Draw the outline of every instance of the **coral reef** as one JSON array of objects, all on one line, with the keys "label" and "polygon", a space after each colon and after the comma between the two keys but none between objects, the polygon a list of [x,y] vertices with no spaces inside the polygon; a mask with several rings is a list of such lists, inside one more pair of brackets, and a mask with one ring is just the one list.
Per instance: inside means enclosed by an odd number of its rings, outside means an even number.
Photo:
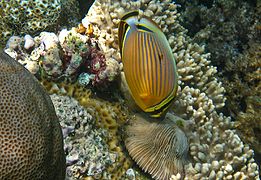
[{"label": "coral reef", "polygon": [[[83,87],[78,84],[62,83],[51,83],[45,80],[42,80],[42,84],[50,94],[57,94],[64,95],[75,98],[84,109],[88,112],[87,119],[91,117],[91,120],[88,120],[88,124],[82,124],[81,128],[87,128],[87,126],[96,127],[95,129],[89,130],[89,132],[99,132],[102,138],[106,135],[105,139],[106,143],[103,148],[105,148],[105,154],[108,146],[109,154],[113,156],[108,159],[115,161],[111,164],[111,161],[106,162],[106,169],[103,170],[101,178],[107,179],[108,177],[112,179],[123,178],[126,176],[125,174],[127,170],[131,167],[132,162],[126,153],[122,142],[121,137],[122,132],[120,127],[125,123],[127,116],[126,117],[127,111],[121,107],[119,103],[115,102],[115,103],[102,100],[96,97],[92,97],[93,95],[90,90]],[[81,167],[77,165],[72,166],[78,169],[86,169],[89,167]],[[80,146],[86,147],[85,144],[80,145],[75,143],[75,149]],[[76,130],[79,134],[84,134],[84,132],[80,132],[80,130]],[[104,139],[100,139],[96,140],[104,143]],[[97,175],[101,175],[101,172],[97,172],[96,171]],[[79,175],[79,171],[78,173],[73,173],[73,175]],[[83,177],[86,176],[86,173],[79,177]],[[91,143],[93,141],[89,139],[91,142],[84,142],[87,143]],[[82,158],[87,157],[86,153]],[[65,138],[69,141],[71,139]],[[68,142],[69,145],[72,142]],[[72,124],[70,122],[70,127]],[[105,159],[107,157],[102,157]],[[82,150],[82,152],[86,150]],[[84,162],[87,163],[87,161]],[[71,167],[68,168],[71,169]]]},{"label": "coral reef", "polygon": [[244,141],[250,144],[255,151],[257,156],[261,156],[260,145],[261,141],[260,137],[260,133],[261,122],[259,117],[261,117],[260,106],[259,102],[261,97],[261,53],[261,49],[260,42],[251,42],[248,49],[244,51],[244,53],[237,58],[234,63],[231,62],[227,63],[225,68],[222,72],[223,76],[222,80],[227,91],[226,95],[229,101],[227,103],[227,109],[232,116],[235,120],[236,125],[235,126],[239,131],[239,133]]},{"label": "coral reef", "polygon": [[[74,29],[70,30],[71,34],[65,34],[66,37],[71,37],[78,40],[78,37],[87,37],[90,41],[88,52],[92,52],[91,47],[100,49],[104,56],[94,51],[96,55],[93,59],[100,58],[102,62],[86,63],[82,63],[84,68],[79,79],[82,84],[92,83],[95,76],[90,73],[91,66],[95,72],[97,67],[103,70],[111,73],[112,77],[120,70],[118,63],[120,56],[118,48],[118,26],[119,18],[125,13],[129,11],[138,9],[140,13],[152,18],[162,29],[167,37],[177,62],[177,66],[179,77],[179,81],[178,94],[171,109],[171,113],[184,119],[182,122],[183,129],[189,140],[189,144],[190,148],[189,152],[190,158],[188,163],[184,168],[184,179],[204,178],[215,179],[258,179],[259,176],[258,167],[253,158],[254,152],[248,145],[243,143],[233,128],[236,127],[229,116],[228,118],[218,111],[224,106],[226,99],[224,95],[225,91],[220,81],[215,77],[218,69],[210,64],[210,54],[205,53],[205,47],[194,42],[187,34],[187,30],[181,26],[178,18],[180,15],[177,11],[177,5],[170,0],[163,1],[153,0],[127,1],[113,0],[96,0],[85,18],[82,20],[81,31]],[[108,166],[104,172],[108,172],[112,179],[124,177],[127,169],[130,171],[131,161],[125,151],[121,138],[121,131],[120,127],[127,120],[126,111],[121,108],[119,104],[116,104],[97,98],[90,97],[90,91],[76,85],[66,84],[56,84],[43,81],[43,84],[50,93],[61,93],[75,98],[87,111],[95,120],[95,124],[100,128],[107,129],[108,135],[106,140],[110,153],[115,153],[117,155],[114,163]],[[72,56],[61,56],[60,53],[72,54],[76,52],[82,52],[75,49],[87,43],[69,43],[59,35],[58,43],[53,35],[54,41],[48,41],[45,43],[38,41],[34,37],[35,45],[29,45],[29,50],[21,46],[21,41],[23,44],[26,40],[20,37],[15,37],[8,45],[6,51],[26,66],[34,63],[40,66],[32,69],[32,72],[39,72],[40,69],[56,76],[56,74],[51,71],[56,70],[58,73],[62,68],[61,77],[68,67],[78,74],[77,70],[82,70],[78,65],[79,56],[76,56],[74,63],[70,66]],[[54,67],[48,69],[48,63],[45,64],[46,68],[45,71],[42,64],[48,47],[52,47],[52,43],[59,48],[47,55],[59,57],[56,62],[51,62]],[[172,176],[173,179],[179,179],[183,178],[181,173]],[[104,69],[104,57],[106,60],[106,68]],[[129,172],[130,176],[137,173]],[[92,45],[96,40],[98,45]],[[66,62],[66,67],[60,65]],[[75,74],[68,70],[70,75]],[[66,44],[59,44],[62,42]],[[36,57],[34,60],[32,56]],[[31,63],[24,63],[27,61]]]},{"label": "coral reef", "polygon": [[[261,97],[259,96],[249,96],[246,98],[246,102],[247,108],[245,112],[241,112],[236,118],[235,125],[235,127],[239,130],[240,136],[243,140],[251,145],[255,151],[256,154],[260,156],[261,154]],[[259,161],[261,160],[260,158]]]},{"label": "coral reef", "polygon": [[75,26],[77,21],[80,19],[79,5],[77,0],[54,0],[50,1],[40,0],[35,1],[33,0],[23,0],[19,1],[15,0],[6,1],[2,0],[0,2],[0,35],[1,41],[0,45],[4,45],[6,41],[10,36],[15,35],[19,36],[27,34],[34,35],[42,31],[47,30],[52,31],[56,31],[60,26],[67,25],[71,27]]},{"label": "coral reef", "polygon": [[[211,53],[211,63],[217,65],[219,72],[219,79],[222,81],[226,91],[225,95],[228,100],[224,109],[223,112],[230,115],[235,120],[237,125],[236,128],[240,130],[239,134],[245,142],[249,143],[259,157],[261,156],[260,151],[258,147],[260,142],[257,138],[260,126],[256,118],[261,115],[257,109],[253,109],[250,111],[248,105],[247,105],[254,96],[260,98],[261,87],[260,78],[260,72],[261,62],[260,53],[261,33],[260,29],[261,1],[226,1],[222,0],[212,1],[187,1],[180,0],[176,1],[182,5],[180,9],[182,20],[183,18],[182,24],[190,30],[189,34],[193,37],[194,41],[202,44],[206,44],[206,50]],[[244,123],[252,122],[247,127]],[[256,129],[256,136],[253,132],[253,129]]]},{"label": "coral reef", "polygon": [[[233,124],[230,117],[227,117],[217,111],[225,105],[224,89],[215,76],[217,72],[216,68],[210,65],[209,54],[204,53],[205,47],[192,42],[191,38],[186,34],[187,30],[180,25],[177,16],[179,16],[176,10],[176,5],[170,1],[150,1],[146,0],[136,1],[116,1],[96,0],[85,18],[93,25],[94,32],[93,33],[98,39],[105,54],[114,58],[120,61],[117,40],[117,25],[119,18],[126,12],[139,9],[140,13],[149,16],[160,26],[167,37],[174,53],[177,63],[179,78],[179,82],[178,95],[171,112],[185,119],[186,133],[189,139],[191,160],[185,167],[185,179],[209,177],[210,178],[233,178],[237,179],[244,178],[258,178],[259,174],[258,167],[253,158],[254,154],[253,150],[246,144],[244,144],[233,129]],[[181,178],[181,174],[177,174],[174,178]]]},{"label": "coral reef", "polygon": [[226,88],[226,95],[228,99],[227,105],[228,109],[235,119],[238,113],[245,110],[246,105],[244,101],[245,101],[247,97],[252,96],[257,96],[261,97],[261,69],[260,71],[261,63],[261,49],[260,42],[251,42],[249,49],[245,50],[243,54],[242,54],[233,62],[228,62],[222,72],[222,79],[223,83]]},{"label": "coral reef", "polygon": [[0,32],[0,36],[3,41],[15,33],[16,34],[24,33],[28,33],[32,34],[36,32],[53,26],[57,23],[61,9],[61,4],[60,0],[46,1],[41,0],[37,1],[24,1],[26,0],[18,1],[14,0],[8,1],[1,1],[0,4],[1,10],[0,12],[1,18],[0,22],[1,26]]},{"label": "coral reef", "polygon": [[[178,15],[176,10],[176,6],[174,3],[149,1],[143,0],[145,1],[128,2],[130,3],[115,1],[110,2],[106,1],[95,1],[94,5],[90,9],[88,13],[84,19],[87,19],[93,26],[94,30],[94,34],[97,38],[101,48],[105,54],[105,57],[110,56],[120,61],[120,57],[118,47],[117,38],[119,18],[126,12],[139,9],[141,15],[145,15],[151,17],[161,28],[167,37],[175,55],[178,60],[180,78],[182,85],[190,83],[191,86],[196,87],[207,93],[208,90],[214,104],[218,107],[224,106],[225,99],[222,95],[218,96],[213,92],[214,88],[220,89],[217,93],[224,91],[221,85],[213,75],[217,72],[216,68],[209,65],[211,62],[206,60],[211,54],[204,54],[200,56],[204,51],[204,48],[196,45],[188,45],[185,48],[185,37],[182,37],[186,31],[184,28],[177,23],[173,24],[175,22]],[[193,51],[194,53],[189,56],[186,52]],[[207,72],[207,76],[206,76],[200,71]],[[165,14],[161,14],[163,10]],[[184,55],[186,59],[182,59]],[[197,66],[198,62],[200,66]]]},{"label": "coral reef", "polygon": [[116,153],[110,153],[106,140],[108,136],[108,131],[104,129],[98,128],[95,127],[95,119],[72,97],[64,96],[53,94],[51,97],[59,120],[62,127],[64,138],[64,148],[67,155],[66,157],[67,169],[67,178],[71,179],[73,178],[94,177],[95,179],[99,179],[102,177],[108,179],[110,174],[106,172],[106,168],[110,165],[115,162],[116,157]]},{"label": "coral reef", "polygon": [[[177,110],[173,109],[176,114],[185,114],[184,119],[188,119],[189,127],[186,135],[188,136],[190,144],[190,154],[192,158],[191,162],[185,166],[186,172],[186,179],[206,177],[212,178],[231,179],[229,178],[239,179],[244,178],[248,179],[257,178],[259,175],[258,167],[253,158],[254,156],[254,151],[247,145],[243,143],[233,128],[233,124],[230,117],[226,117],[222,114],[218,114],[214,107],[212,110],[213,105],[210,99],[205,93],[201,93],[198,89],[190,88],[187,86],[181,91],[181,96],[177,101],[175,106],[180,105]],[[183,108],[184,112],[181,111]]]},{"label": "coral reef", "polygon": [[62,131],[50,98],[36,79],[21,65],[3,52],[1,52],[0,57],[0,142],[1,146],[0,161],[0,179],[52,179],[63,180],[65,176],[65,156],[63,146]]},{"label": "coral reef", "polygon": [[[80,0],[60,0],[61,6],[61,11],[59,16],[58,25],[58,29],[59,27],[60,26],[67,27],[69,27],[67,28],[76,26],[81,19],[82,13],[84,13],[83,11],[81,14],[81,7],[79,1]],[[84,7],[86,3],[87,4],[86,9],[88,9],[89,8],[88,3],[89,0],[84,4],[83,3]],[[87,12],[86,10],[85,15]]]},{"label": "coral reef", "polygon": [[178,84],[178,77],[175,59],[166,37],[159,27],[149,18],[144,16],[140,17],[138,11],[131,11],[123,16],[119,24],[119,33],[118,31],[119,47],[122,60],[125,82],[122,76],[122,82],[128,86],[126,87],[140,110],[133,118],[129,120],[126,130],[125,146],[130,155],[143,170],[151,174],[152,178],[157,179],[169,179],[172,174],[180,173],[184,176],[183,166],[186,161],[189,146],[186,135],[179,128],[176,124],[166,117],[167,112],[172,104],[177,92]]},{"label": "coral reef", "polygon": [[26,67],[31,72],[41,77],[47,78],[54,81],[68,79],[72,81],[77,81],[77,80],[85,86],[89,85],[96,86],[106,86],[118,76],[119,72],[119,63],[112,58],[106,59],[103,52],[99,50],[95,39],[90,37],[87,35],[78,33],[75,27],[70,30],[63,29],[57,36],[55,33],[47,32],[41,32],[40,35],[33,38],[28,35],[22,38],[18,36],[12,36],[8,41],[5,51],[7,53]]},{"label": "coral reef", "polygon": [[144,171],[150,173],[154,179],[169,179],[173,173],[174,174],[180,173],[183,178],[184,176],[184,165],[187,160],[188,149],[189,147],[186,135],[176,124],[175,120],[177,118],[167,114],[165,119],[162,121],[154,120],[150,119],[148,120],[138,114],[136,114],[130,122],[126,129],[127,137],[125,143],[127,149],[130,155]]},{"label": "coral reef", "polygon": [[227,1],[223,0],[211,1],[189,1],[179,0],[175,3],[182,5],[179,9],[181,14],[181,24],[189,30],[188,34],[193,38],[195,42],[206,45],[206,50],[211,53],[211,58],[212,64],[216,65],[220,70],[229,61],[233,62],[242,52],[247,47],[247,43],[252,39],[260,37],[260,32],[257,27],[260,26],[260,11],[258,14],[258,3],[254,1],[239,1],[235,0]]}]

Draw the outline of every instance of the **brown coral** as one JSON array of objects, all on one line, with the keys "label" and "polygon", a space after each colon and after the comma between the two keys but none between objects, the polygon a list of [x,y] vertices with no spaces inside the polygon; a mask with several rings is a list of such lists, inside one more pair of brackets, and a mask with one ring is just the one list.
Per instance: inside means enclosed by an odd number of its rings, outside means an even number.
[{"label": "brown coral", "polygon": [[236,115],[240,112],[245,110],[246,105],[244,103],[246,97],[251,96],[257,96],[261,97],[261,68],[260,70],[261,64],[261,51],[260,42],[252,42],[249,49],[245,51],[242,55],[238,57],[236,61],[234,62],[229,61],[226,66],[225,70],[223,72],[224,77],[223,78],[224,85],[226,89],[227,93],[228,103],[228,108],[232,113],[232,114]]},{"label": "brown coral", "polygon": [[60,126],[53,107],[51,100],[34,77],[21,65],[6,54],[1,51],[0,58],[0,146],[0,179],[65,179],[65,157],[63,147],[63,140]]},{"label": "brown coral", "polygon": [[245,113],[241,112],[237,117],[236,119],[235,126],[239,131],[240,134],[243,140],[251,145],[257,154],[261,155],[261,97],[255,96],[248,96],[246,100],[247,108]]},{"label": "brown coral", "polygon": [[236,121],[236,126],[242,139],[249,144],[255,150],[256,154],[261,154],[260,147],[261,139],[260,141],[259,135],[261,128],[261,121],[259,117],[261,117],[260,105],[261,93],[261,52],[260,41],[256,40],[256,42],[251,42],[249,49],[245,50],[243,54],[237,58],[235,62],[229,61],[223,71],[223,79],[224,85],[227,91],[226,95],[228,99],[227,106],[228,111],[232,114]]}]

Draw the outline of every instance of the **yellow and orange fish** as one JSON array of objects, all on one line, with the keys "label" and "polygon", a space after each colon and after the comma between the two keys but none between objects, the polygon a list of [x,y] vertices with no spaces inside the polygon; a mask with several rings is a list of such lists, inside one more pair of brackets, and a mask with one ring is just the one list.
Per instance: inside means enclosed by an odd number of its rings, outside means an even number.
[{"label": "yellow and orange fish", "polygon": [[138,11],[134,11],[128,13],[121,18],[118,35],[119,39],[119,45],[125,77],[132,96],[136,104],[145,112],[154,118],[159,118],[164,117],[167,111],[176,95],[178,84],[178,76],[176,68],[176,63],[171,49],[167,39],[158,25],[146,16],[140,17]]}]

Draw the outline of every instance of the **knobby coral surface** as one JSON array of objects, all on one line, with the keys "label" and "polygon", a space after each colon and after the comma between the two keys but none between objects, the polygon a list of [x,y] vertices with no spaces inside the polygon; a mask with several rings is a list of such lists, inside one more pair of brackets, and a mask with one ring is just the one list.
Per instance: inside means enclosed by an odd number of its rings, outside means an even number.
[{"label": "knobby coral surface", "polygon": [[9,37],[14,33],[22,32],[26,33],[34,33],[40,30],[45,29],[56,24],[61,10],[61,4],[60,0],[53,0],[49,2],[40,0],[38,1],[23,1],[25,0],[19,1],[14,0],[8,1],[2,1],[0,3],[1,10],[0,13],[1,17],[0,24],[1,24],[0,35],[1,39],[5,39]]},{"label": "knobby coral surface", "polygon": [[23,66],[3,52],[1,52],[0,57],[0,145],[0,179],[57,179],[62,180],[65,176],[65,156],[63,148],[63,142],[61,128],[53,107],[51,99],[38,82]]},{"label": "knobby coral surface", "polygon": [[79,9],[77,0],[53,0],[49,1],[43,0],[19,0],[21,1],[14,0],[10,0],[6,1],[2,0],[0,2],[0,35],[1,41],[0,45],[5,44],[8,38],[13,35],[21,35],[28,34],[35,35],[35,34],[45,30],[53,30],[57,29],[59,25],[68,24],[72,26],[76,24],[75,21],[79,20]]}]

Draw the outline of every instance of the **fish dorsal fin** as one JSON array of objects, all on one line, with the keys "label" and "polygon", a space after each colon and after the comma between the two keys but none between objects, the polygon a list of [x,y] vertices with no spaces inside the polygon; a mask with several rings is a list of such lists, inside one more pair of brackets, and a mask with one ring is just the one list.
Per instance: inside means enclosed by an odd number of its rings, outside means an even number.
[{"label": "fish dorsal fin", "polygon": [[140,15],[139,14],[139,12],[137,11],[131,11],[129,12],[124,15],[123,16],[121,19],[121,21],[124,21],[131,17],[136,16]]},{"label": "fish dorsal fin", "polygon": [[162,31],[160,26],[156,23],[149,17],[144,15],[142,15],[141,18],[145,18],[146,19],[157,28],[161,31]]}]

